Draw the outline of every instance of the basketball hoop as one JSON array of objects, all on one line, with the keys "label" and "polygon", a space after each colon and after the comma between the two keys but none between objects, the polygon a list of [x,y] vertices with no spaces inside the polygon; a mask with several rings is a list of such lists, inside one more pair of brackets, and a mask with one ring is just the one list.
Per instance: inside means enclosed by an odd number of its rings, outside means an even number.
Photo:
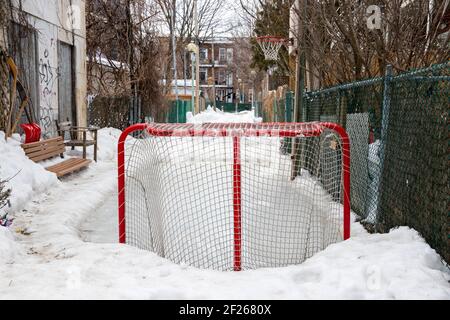
[{"label": "basketball hoop", "polygon": [[263,36],[261,37],[257,37],[256,39],[262,50],[265,56],[265,60],[272,61],[278,61],[279,59],[279,51],[283,44],[285,44],[286,40],[282,37],[274,36]]}]

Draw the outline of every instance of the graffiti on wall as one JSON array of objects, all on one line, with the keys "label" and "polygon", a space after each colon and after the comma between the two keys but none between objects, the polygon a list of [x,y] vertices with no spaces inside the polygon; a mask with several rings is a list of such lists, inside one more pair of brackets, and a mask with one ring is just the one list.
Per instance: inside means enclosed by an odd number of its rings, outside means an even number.
[{"label": "graffiti on wall", "polygon": [[41,104],[40,107],[40,123],[44,137],[47,138],[53,134],[54,130],[54,122],[55,118],[54,111],[55,108],[54,103],[57,92],[55,88],[56,88],[58,76],[58,68],[52,64],[50,50],[53,50],[55,43],[53,37],[50,41],[50,48],[46,48],[42,56],[39,61],[39,72]]}]

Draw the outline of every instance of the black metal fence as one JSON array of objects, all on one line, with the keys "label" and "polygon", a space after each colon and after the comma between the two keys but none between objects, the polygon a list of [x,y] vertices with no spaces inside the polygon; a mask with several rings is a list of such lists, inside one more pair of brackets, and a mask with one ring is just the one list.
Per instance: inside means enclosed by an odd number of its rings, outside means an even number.
[{"label": "black metal fence", "polygon": [[131,97],[127,96],[119,97],[106,97],[98,96],[88,100],[88,125],[97,126],[101,128],[108,127],[117,128],[123,130],[131,125],[142,121],[142,108],[141,99],[138,97]]}]

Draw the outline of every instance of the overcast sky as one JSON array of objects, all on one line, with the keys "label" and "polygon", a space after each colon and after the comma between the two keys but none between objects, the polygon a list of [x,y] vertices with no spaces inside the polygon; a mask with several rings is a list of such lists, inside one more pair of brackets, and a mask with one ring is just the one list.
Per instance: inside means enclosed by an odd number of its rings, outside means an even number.
[{"label": "overcast sky", "polygon": [[[218,29],[214,30],[214,35],[221,36],[234,36],[239,28],[240,20],[240,15],[242,11],[239,0],[221,0],[221,12],[217,15],[220,20],[221,18],[221,25]],[[162,22],[159,28],[162,34],[166,34],[170,33],[165,22]],[[200,2],[203,0],[199,0]]]}]

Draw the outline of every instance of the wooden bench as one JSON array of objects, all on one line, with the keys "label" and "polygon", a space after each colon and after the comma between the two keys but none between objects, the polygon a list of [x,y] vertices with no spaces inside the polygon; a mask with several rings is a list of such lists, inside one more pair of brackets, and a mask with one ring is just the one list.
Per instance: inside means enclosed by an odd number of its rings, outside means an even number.
[{"label": "wooden bench", "polygon": [[[64,158],[65,146],[64,141],[62,137],[57,137],[50,139],[44,140],[37,142],[25,144],[22,144],[22,147],[25,153],[32,161],[37,162],[53,158],[57,156]],[[84,168],[88,166],[92,161],[88,159],[75,158],[71,158],[55,165],[45,168],[47,170],[56,174],[58,178],[62,177]]]}]

